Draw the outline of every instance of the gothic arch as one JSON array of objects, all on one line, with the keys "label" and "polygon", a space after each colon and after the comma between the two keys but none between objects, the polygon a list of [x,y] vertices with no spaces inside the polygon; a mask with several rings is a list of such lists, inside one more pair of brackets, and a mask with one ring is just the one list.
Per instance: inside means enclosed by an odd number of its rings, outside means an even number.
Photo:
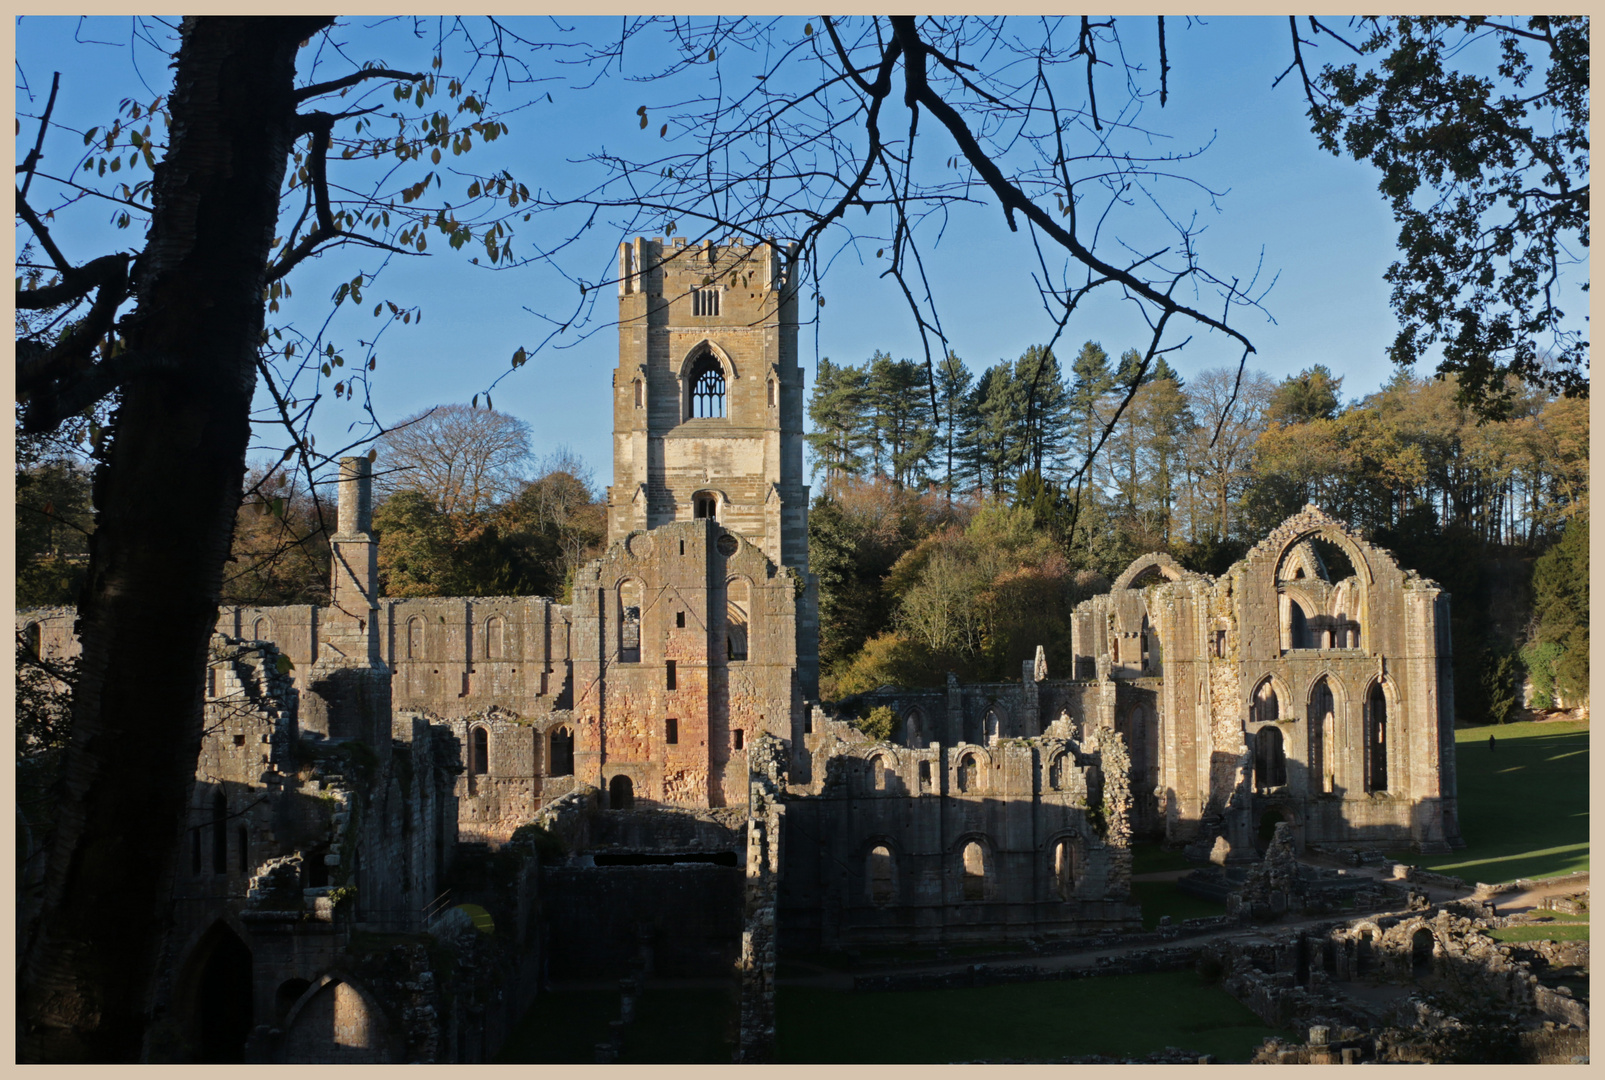
[{"label": "gothic arch", "polygon": [[1118,592],[1132,587],[1132,583],[1139,577],[1150,570],[1156,570],[1168,581],[1179,581],[1190,574],[1170,556],[1164,553],[1151,553],[1138,558],[1121,574],[1112,587],[1111,592]]},{"label": "gothic arch", "polygon": [[337,1063],[342,1064],[370,1063],[385,1064],[392,1061],[390,1026],[383,1012],[366,988],[355,982],[333,974],[325,974],[315,981],[291,1008],[284,1022],[281,1055],[283,1062],[291,1064]]},{"label": "gothic arch", "polygon": [[1308,540],[1318,538],[1333,544],[1341,549],[1348,558],[1362,587],[1369,587],[1375,583],[1375,574],[1371,564],[1370,549],[1344,530],[1338,522],[1329,519],[1327,524],[1305,528],[1280,539],[1274,563],[1274,575],[1277,580],[1281,579],[1283,565],[1292,557],[1297,558],[1294,548]]},{"label": "gothic arch", "polygon": [[199,1063],[243,1063],[245,1043],[254,1028],[253,957],[249,936],[231,914],[225,914],[200,931],[187,951],[174,991],[175,1008]]},{"label": "gothic arch", "polygon": [[1293,711],[1296,699],[1291,695],[1289,688],[1278,673],[1270,672],[1263,675],[1254,682],[1243,707],[1251,725],[1263,724],[1271,721],[1262,718],[1258,703],[1262,689],[1269,686],[1275,694],[1277,701],[1277,721],[1285,721],[1289,719],[1298,720],[1299,714]]},{"label": "gothic arch", "polygon": [[735,364],[727,352],[711,339],[705,337],[684,353],[676,374],[684,385],[693,366],[704,355],[710,355],[722,366],[727,382],[732,382],[739,378],[739,373]]}]

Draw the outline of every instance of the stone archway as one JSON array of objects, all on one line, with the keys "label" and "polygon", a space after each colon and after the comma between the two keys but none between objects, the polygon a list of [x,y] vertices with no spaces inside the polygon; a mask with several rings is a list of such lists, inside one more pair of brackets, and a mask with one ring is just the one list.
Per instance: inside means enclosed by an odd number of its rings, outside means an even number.
[{"label": "stone archway", "polygon": [[195,1062],[210,1064],[236,1064],[245,1062],[245,1045],[254,1027],[254,989],[252,952],[234,929],[221,920],[212,925],[198,941],[187,964],[183,981],[188,990],[188,1038]]}]

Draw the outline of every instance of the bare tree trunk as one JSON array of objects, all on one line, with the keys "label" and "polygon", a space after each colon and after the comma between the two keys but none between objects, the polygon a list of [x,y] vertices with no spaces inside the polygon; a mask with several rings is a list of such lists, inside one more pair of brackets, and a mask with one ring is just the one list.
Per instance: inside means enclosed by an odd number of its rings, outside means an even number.
[{"label": "bare tree trunk", "polygon": [[294,76],[298,45],[331,19],[197,17],[184,23],[171,102],[171,146],[154,174],[152,224],[135,267],[136,309],[124,328],[128,349],[144,363],[127,381],[93,480],[97,521],[77,624],[82,650],[62,798],[51,849],[40,918],[26,944],[20,982],[18,1052],[22,1061],[138,1061],[151,1013],[155,967],[168,923],[175,849],[199,750],[204,666],[241,490],[257,355],[264,318],[262,294],[286,162],[295,137]]}]

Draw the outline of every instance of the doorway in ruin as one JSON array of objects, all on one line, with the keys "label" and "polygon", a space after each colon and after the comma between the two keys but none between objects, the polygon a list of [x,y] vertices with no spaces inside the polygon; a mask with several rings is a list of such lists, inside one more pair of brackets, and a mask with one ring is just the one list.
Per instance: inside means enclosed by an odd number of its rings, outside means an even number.
[{"label": "doorway in ruin", "polygon": [[1413,933],[1411,940],[1412,977],[1419,980],[1431,975],[1435,942],[1431,930],[1422,926]]},{"label": "doorway in ruin", "polygon": [[617,810],[628,810],[633,808],[633,784],[629,776],[621,774],[613,777],[609,784],[608,793],[608,804],[610,809]]},{"label": "doorway in ruin", "polygon": [[188,966],[188,980],[192,1004],[190,1011],[190,1040],[197,1062],[212,1064],[244,1063],[245,1044],[253,1028],[253,960],[251,951],[231,927],[219,920],[205,933],[195,948]]}]

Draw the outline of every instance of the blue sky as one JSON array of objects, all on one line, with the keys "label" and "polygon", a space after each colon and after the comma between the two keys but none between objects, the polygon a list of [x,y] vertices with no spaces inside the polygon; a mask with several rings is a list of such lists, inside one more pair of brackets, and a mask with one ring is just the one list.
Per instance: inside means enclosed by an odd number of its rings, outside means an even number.
[{"label": "blue sky", "polygon": [[[1343,376],[1346,397],[1368,394],[1391,374],[1384,351],[1395,329],[1382,274],[1394,256],[1395,229],[1370,167],[1322,153],[1308,129],[1301,92],[1288,82],[1270,89],[1288,59],[1285,19],[1219,18],[1186,27],[1170,21],[1170,103],[1144,113],[1144,122],[1174,135],[1177,147],[1213,141],[1187,172],[1223,194],[1216,209],[1201,208],[1203,258],[1225,273],[1277,278],[1261,312],[1238,312],[1233,321],[1257,346],[1249,365],[1279,378],[1318,363]],[[576,286],[538,268],[496,271],[473,267],[437,242],[430,258],[393,260],[376,295],[425,307],[421,324],[389,331],[380,345],[373,399],[376,415],[388,422],[436,403],[467,400],[502,374],[513,351],[545,337],[544,326],[524,309],[566,305]],[[926,256],[950,344],[975,372],[1047,338],[1052,326],[1030,282],[1031,255],[1023,234],[1009,234],[995,205],[960,208]],[[130,45],[130,19],[26,18],[17,23],[19,161],[38,129],[25,118],[40,111],[54,69],[64,74],[56,118],[72,128],[106,123],[122,97],[164,92],[165,67],[152,47]],[[546,349],[494,389],[495,406],[532,424],[538,454],[564,443],[583,456],[604,484],[611,468],[609,377],[616,357],[616,334],[606,327],[572,346]],[[581,92],[563,76],[542,86],[554,95],[508,118],[513,131],[485,157],[555,187],[577,182],[578,172],[565,161],[604,144],[631,150],[643,137],[635,110],[649,90],[613,79]],[[917,332],[893,285],[844,257],[830,268],[818,324],[802,329],[801,351],[811,386],[816,355],[856,364],[878,349],[896,356],[922,356]],[[1068,327],[1059,351],[1069,356],[1083,340],[1099,340],[1112,355],[1144,341],[1130,311],[1112,300],[1087,306]],[[113,246],[133,247],[139,236],[106,228],[110,210],[78,207],[58,217],[58,239],[72,259],[87,259]],[[378,259],[342,254],[302,267],[292,280],[304,311],[323,310],[335,285]],[[402,28],[350,23],[338,33],[356,49],[406,67],[417,64]],[[1238,348],[1220,335],[1201,334],[1170,361],[1182,375],[1237,361]],[[320,451],[338,443],[359,415],[354,405],[324,401],[317,431]],[[591,232],[579,261],[602,274],[621,235],[604,225]],[[83,152],[79,141],[54,135],[45,158],[58,164]],[[1150,48],[1151,20],[1126,29],[1132,55]],[[953,151],[940,135],[930,135],[922,152],[939,160]],[[333,327],[347,342],[372,329],[369,324]]]}]

